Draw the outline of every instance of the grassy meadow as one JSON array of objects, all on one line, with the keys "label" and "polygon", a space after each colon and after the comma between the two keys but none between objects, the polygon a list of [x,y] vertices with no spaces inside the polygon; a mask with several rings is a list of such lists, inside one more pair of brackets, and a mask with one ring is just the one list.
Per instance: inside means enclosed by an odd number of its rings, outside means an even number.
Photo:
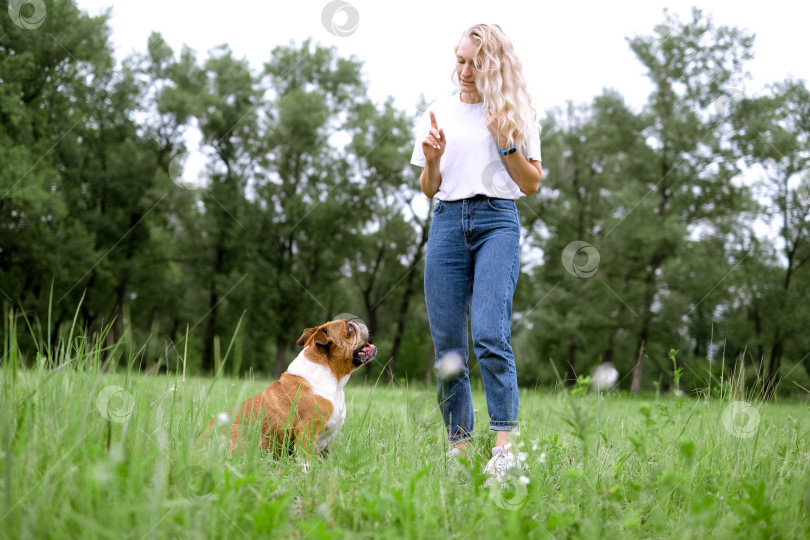
[{"label": "grassy meadow", "polygon": [[0,386],[0,538],[134,539],[161,538],[705,538],[803,538],[810,532],[810,411],[807,401],[762,403],[732,375],[711,383],[703,396],[596,394],[583,385],[570,390],[524,389],[521,393],[521,428],[516,443],[531,467],[524,478],[511,478],[505,486],[482,487],[482,471],[495,437],[487,427],[483,391],[475,390],[477,433],[467,460],[455,468],[449,467],[433,388],[364,384],[359,376],[346,387],[347,420],[326,458],[313,460],[307,471],[296,458],[277,459],[260,453],[254,443],[233,456],[215,440],[203,444],[196,436],[212,418],[267,386],[268,380],[221,376],[205,378],[145,374],[127,367],[138,352],[124,353],[117,367],[101,370],[101,349],[74,338],[55,352],[44,351],[25,368],[12,338],[5,340]]}]

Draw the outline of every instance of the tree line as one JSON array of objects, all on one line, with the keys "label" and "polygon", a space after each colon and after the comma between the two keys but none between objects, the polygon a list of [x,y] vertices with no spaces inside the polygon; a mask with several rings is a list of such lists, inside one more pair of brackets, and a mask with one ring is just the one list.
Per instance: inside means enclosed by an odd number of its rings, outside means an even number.
[{"label": "tree line", "polygon": [[[226,371],[279,374],[297,352],[295,342],[303,329],[348,313],[367,323],[381,354],[364,375],[388,381],[431,379],[433,356],[423,296],[423,260],[433,206],[419,190],[418,172],[410,163],[414,123],[425,103],[406,111],[368,98],[361,61],[307,40],[274,48],[262,67],[251,66],[224,45],[200,57],[188,47],[176,52],[156,33],[149,38],[145,51],[114,62],[106,16],[92,17],[64,0],[49,3],[47,17],[33,30],[0,15],[0,289],[7,317],[3,329],[6,344],[12,332],[33,363],[42,335],[54,346],[77,319],[89,335],[103,337],[113,352],[123,343],[142,367],[158,362],[174,370],[182,357],[195,369],[209,373],[227,359]],[[628,389],[634,365],[641,364],[644,387],[669,388],[675,371],[683,369],[682,385],[699,392],[716,385],[722,371],[742,361],[765,394],[803,391],[810,369],[808,241],[810,100],[804,80],[774,82],[758,96],[744,94],[745,62],[753,57],[753,34],[716,24],[695,9],[686,23],[667,13],[650,35],[628,38],[628,43],[654,88],[641,112],[631,109],[616,89],[607,89],[588,104],[568,104],[541,113],[544,177],[539,194],[519,200],[525,256],[514,303],[513,340],[521,385],[571,384],[603,360],[616,364]],[[189,144],[188,133],[200,134],[199,148]]]}]

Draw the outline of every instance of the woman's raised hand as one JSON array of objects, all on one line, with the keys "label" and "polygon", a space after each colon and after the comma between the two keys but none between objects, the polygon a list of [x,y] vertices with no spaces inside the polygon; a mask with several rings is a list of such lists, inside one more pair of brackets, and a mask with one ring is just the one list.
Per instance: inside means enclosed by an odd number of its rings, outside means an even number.
[{"label": "woman's raised hand", "polygon": [[428,134],[422,143],[422,149],[427,162],[434,162],[440,159],[444,152],[446,144],[446,140],[443,129],[439,128],[433,111],[429,111],[431,128]]}]

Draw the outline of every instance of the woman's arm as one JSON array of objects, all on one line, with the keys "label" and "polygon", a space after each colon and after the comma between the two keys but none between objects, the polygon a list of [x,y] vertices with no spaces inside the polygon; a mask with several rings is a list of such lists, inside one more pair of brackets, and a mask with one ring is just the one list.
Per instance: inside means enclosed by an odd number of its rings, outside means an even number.
[{"label": "woman's arm", "polygon": [[432,199],[439,190],[441,184],[440,161],[446,146],[446,140],[443,130],[439,128],[433,111],[429,111],[431,127],[430,131],[422,143],[422,149],[425,156],[426,164],[422,171],[420,178],[420,184],[423,192],[427,197]]},{"label": "woman's arm", "polygon": [[441,183],[441,175],[439,169],[439,163],[438,160],[432,163],[427,162],[421,173],[420,180],[421,189],[428,198],[432,199],[439,190]]},{"label": "woman's arm", "polygon": [[[520,191],[527,195],[532,195],[538,190],[542,177],[542,166],[540,161],[527,159],[519,150],[507,155],[501,155],[501,159],[513,181],[518,185]],[[491,111],[487,113],[487,127],[496,143],[502,149],[511,148],[512,144],[505,144],[501,146],[501,138],[498,119]]]},{"label": "woman's arm", "polygon": [[505,165],[510,176],[522,192],[526,195],[533,195],[539,188],[542,177],[542,166],[540,161],[527,159],[519,150],[506,156],[501,156],[502,161]]}]

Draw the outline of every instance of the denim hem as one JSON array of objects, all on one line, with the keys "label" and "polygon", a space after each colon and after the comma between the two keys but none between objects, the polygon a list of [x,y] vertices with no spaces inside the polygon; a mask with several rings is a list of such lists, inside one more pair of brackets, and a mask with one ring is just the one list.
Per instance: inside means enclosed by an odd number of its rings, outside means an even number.
[{"label": "denim hem", "polygon": [[490,430],[499,431],[508,431],[517,430],[519,426],[517,421],[512,422],[490,422]]},{"label": "denim hem", "polygon": [[451,446],[459,443],[464,442],[471,441],[472,439],[473,433],[469,433],[468,435],[461,437],[457,439],[451,438],[449,438],[449,442]]}]

